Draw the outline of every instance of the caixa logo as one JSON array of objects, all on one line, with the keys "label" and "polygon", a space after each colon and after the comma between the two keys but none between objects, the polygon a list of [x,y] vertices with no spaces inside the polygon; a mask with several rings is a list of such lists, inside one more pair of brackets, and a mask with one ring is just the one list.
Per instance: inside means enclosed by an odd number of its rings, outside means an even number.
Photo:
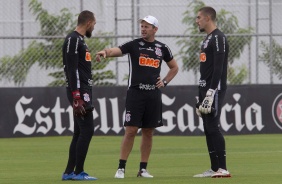
[{"label": "caixa logo", "polygon": [[272,105],[272,116],[274,121],[279,128],[282,129],[282,93],[280,93],[275,99]]}]

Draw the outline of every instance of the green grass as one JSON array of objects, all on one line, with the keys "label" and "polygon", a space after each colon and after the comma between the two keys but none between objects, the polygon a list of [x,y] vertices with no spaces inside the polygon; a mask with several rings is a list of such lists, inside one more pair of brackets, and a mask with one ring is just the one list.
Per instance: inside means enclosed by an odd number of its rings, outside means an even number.
[{"label": "green grass", "polygon": [[[90,181],[86,183],[110,184],[114,183],[121,184],[143,183],[150,184],[185,184],[189,183],[206,184],[211,184],[215,183],[220,184],[277,184],[282,182],[282,152],[281,135],[242,135],[238,136],[225,136],[227,147],[227,158],[228,168],[232,175],[232,178],[224,179],[200,178],[191,177],[209,168],[209,161],[206,149],[205,140],[203,136],[155,136],[153,148],[149,162],[148,169],[154,177],[153,179],[141,178],[136,178],[140,157],[139,150],[140,136],[136,137],[135,144],[127,163],[126,179],[114,179],[113,177],[118,166],[119,150],[122,136],[94,136],[91,143],[85,165],[85,171],[99,178],[97,181]],[[67,160],[68,148],[71,138],[70,136],[60,136],[56,137],[16,138],[4,138],[0,139],[0,184],[45,184],[68,183],[73,183],[73,181],[61,181],[61,175],[65,168]]]}]

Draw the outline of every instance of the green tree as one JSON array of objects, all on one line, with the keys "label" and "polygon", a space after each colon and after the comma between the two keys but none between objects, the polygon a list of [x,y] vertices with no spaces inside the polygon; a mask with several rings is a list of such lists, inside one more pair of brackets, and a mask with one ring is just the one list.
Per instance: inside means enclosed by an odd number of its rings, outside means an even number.
[{"label": "green tree", "polygon": [[[263,51],[263,53],[259,56],[260,60],[264,62],[269,68],[271,72],[272,73],[277,75],[279,79],[282,79],[282,46],[277,43],[273,38],[272,41],[272,52],[270,52],[270,44],[265,43],[267,42],[262,41],[261,44],[260,44]],[[270,56],[272,56],[272,62],[270,57]],[[270,55],[271,54],[273,55]]]},{"label": "green tree", "polygon": [[[250,28],[244,29],[239,27],[237,17],[230,12],[222,9],[217,12],[217,26],[223,33],[231,35],[227,37],[229,44],[230,50],[229,55],[228,80],[230,84],[241,84],[247,76],[247,70],[245,65],[238,67],[231,67],[235,59],[239,58],[245,46],[251,42],[251,36],[232,36],[232,34],[244,34],[251,33],[252,29]],[[199,70],[199,52],[200,44],[203,40],[204,36],[192,36],[186,39],[184,38],[179,39],[176,43],[180,46],[180,50],[178,54],[181,58],[183,62],[183,69],[188,71],[192,70],[196,77]],[[199,0],[195,0],[189,4],[187,10],[183,13],[184,17],[182,23],[186,24],[187,28],[183,34],[198,35],[199,33],[198,27],[195,22],[195,18],[197,14],[199,9],[205,5],[205,3]]]},{"label": "green tree", "polygon": [[[61,86],[65,85],[62,61],[62,46],[64,41],[63,37],[72,31],[76,25],[76,19],[72,13],[67,9],[65,8],[60,11],[60,15],[52,15],[42,8],[42,4],[36,0],[31,0],[29,4],[30,11],[36,16],[36,21],[39,21],[40,27],[39,36],[45,36],[45,40],[37,40],[33,41],[24,49],[13,56],[5,56],[0,59],[0,73],[1,79],[7,79],[15,82],[16,85],[23,85],[30,69],[36,62],[40,67],[42,69],[53,69],[57,72],[50,72],[49,75],[55,79],[47,86]],[[114,79],[115,76],[111,70],[104,70],[110,60],[106,60],[108,61],[92,64],[94,85],[110,84],[108,79]],[[101,50],[111,43],[111,39],[105,37],[103,38],[95,38],[87,39],[86,42],[92,54],[92,61],[94,55],[97,51]],[[98,36],[104,36],[109,35],[109,33],[98,33]]]}]

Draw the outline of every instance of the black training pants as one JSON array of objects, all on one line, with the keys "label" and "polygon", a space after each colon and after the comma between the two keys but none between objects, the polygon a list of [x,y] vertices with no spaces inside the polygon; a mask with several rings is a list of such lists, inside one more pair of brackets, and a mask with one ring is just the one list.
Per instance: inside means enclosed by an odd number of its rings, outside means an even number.
[{"label": "black training pants", "polygon": [[[74,131],[72,140],[70,145],[68,162],[65,173],[70,173],[74,171],[75,171],[75,174],[79,174],[80,172],[84,171],[84,164],[88,150],[89,145],[93,135],[94,131],[93,115],[92,111],[88,112],[87,112],[85,116],[75,116],[74,114]],[[81,97],[85,102],[88,106],[92,104],[92,93],[91,89],[80,89]],[[72,105],[73,98],[72,100],[72,95],[71,91],[67,88],[67,93],[69,101]],[[83,95],[88,97],[87,98],[83,99]]]}]

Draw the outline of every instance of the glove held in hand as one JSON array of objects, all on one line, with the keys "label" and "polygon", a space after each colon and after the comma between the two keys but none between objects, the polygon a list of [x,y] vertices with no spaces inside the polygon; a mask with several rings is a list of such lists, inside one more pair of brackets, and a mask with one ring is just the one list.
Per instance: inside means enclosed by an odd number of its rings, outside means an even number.
[{"label": "glove held in hand", "polygon": [[212,112],[212,105],[214,100],[214,96],[216,91],[217,90],[209,89],[206,94],[206,96],[203,101],[201,105],[199,107],[199,111],[204,114],[208,114]]},{"label": "glove held in hand", "polygon": [[85,107],[85,103],[80,97],[80,92],[77,90],[72,92],[73,98],[73,111],[76,116],[82,116],[86,114]]}]

